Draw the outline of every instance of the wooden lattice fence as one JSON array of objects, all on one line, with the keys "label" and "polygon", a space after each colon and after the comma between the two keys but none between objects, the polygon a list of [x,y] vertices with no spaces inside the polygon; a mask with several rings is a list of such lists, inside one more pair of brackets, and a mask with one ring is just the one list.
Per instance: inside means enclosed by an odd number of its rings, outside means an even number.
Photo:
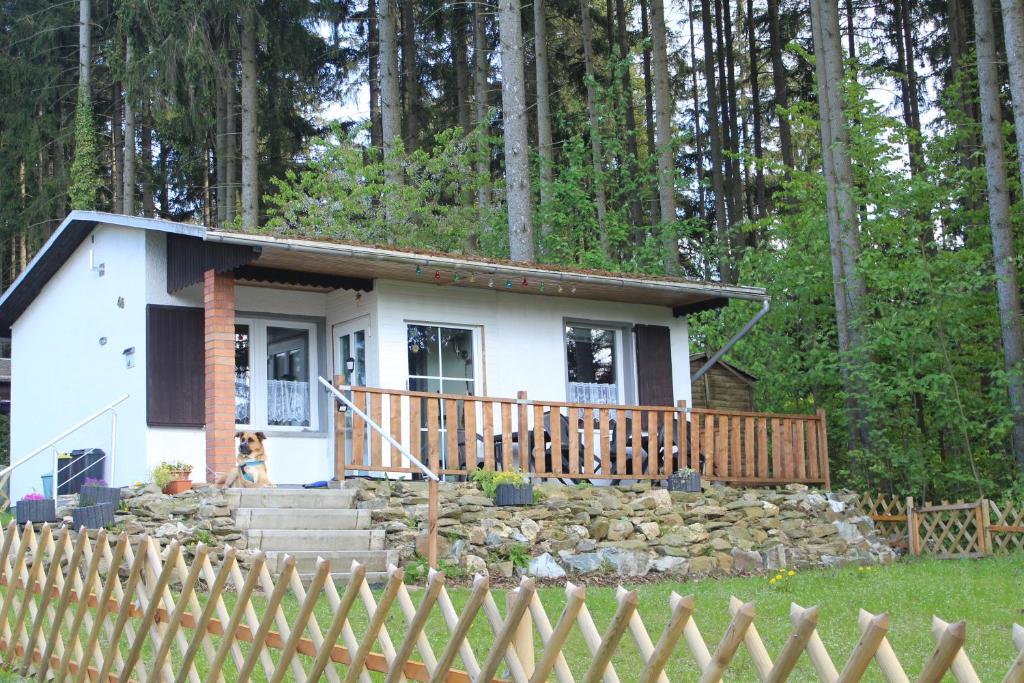
[{"label": "wooden lattice fence", "polygon": [[[446,591],[444,574],[431,571],[417,606],[403,582],[404,570],[391,568],[386,586],[375,594],[365,581],[365,568],[354,562],[351,582],[339,593],[330,579],[329,563],[322,561],[308,586],[300,580],[290,557],[278,579],[270,577],[263,554],[257,552],[248,571],[243,573],[231,548],[215,566],[205,545],[196,546],[195,560],[188,566],[176,541],[161,554],[158,543],[145,537],[133,549],[126,534],[111,540],[100,530],[95,539],[43,526],[39,534],[29,525],[21,532],[11,523],[0,542],[0,655],[6,665],[45,681],[167,681],[326,680],[338,683],[371,683],[382,674],[385,683],[541,683],[552,679],[564,683],[669,682],[666,665],[686,660],[696,668],[703,683],[734,677],[741,645],[759,681],[807,680],[812,675],[827,683],[859,681],[873,662],[888,681],[909,681],[887,638],[888,616],[859,613],[860,640],[845,663],[834,661],[817,632],[818,608],[793,605],[791,636],[773,659],[754,625],[755,604],[730,600],[731,622],[722,639],[710,648],[697,626],[694,597],[671,594],[669,623],[653,634],[643,619],[636,592],[618,589],[615,613],[608,624],[598,625],[588,609],[585,588],[567,584],[565,606],[554,623],[542,605],[532,578],[507,593],[503,614],[485,576],[477,576],[458,611]],[[948,671],[961,683],[979,680],[963,646],[967,638],[965,622],[949,624],[936,618],[932,627],[937,646],[924,663],[918,680],[939,682]],[[1017,655],[1003,681],[1024,683],[1024,628],[1013,627]],[[570,638],[583,639],[586,654],[567,649]]]},{"label": "wooden lattice fence", "polygon": [[984,498],[973,502],[916,503],[912,498],[900,498],[883,494],[863,494],[860,500],[861,510],[874,521],[880,533],[894,545],[906,548],[913,555],[932,555],[944,558],[978,557],[993,554],[1024,550],[1024,505],[1015,503],[998,503]]}]

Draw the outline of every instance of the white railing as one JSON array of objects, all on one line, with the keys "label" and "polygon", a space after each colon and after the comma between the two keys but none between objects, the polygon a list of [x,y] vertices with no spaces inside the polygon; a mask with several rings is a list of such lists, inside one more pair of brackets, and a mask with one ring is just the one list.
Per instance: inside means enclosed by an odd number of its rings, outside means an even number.
[{"label": "white railing", "polygon": [[[0,512],[10,507],[10,497],[7,491],[7,485],[13,471],[25,464],[73,433],[107,413],[111,412],[111,430],[110,453],[100,460],[109,458],[110,474],[111,482],[114,474],[116,447],[117,415],[114,409],[129,398],[130,394],[126,394],[81,420],[10,465],[0,470]],[[59,469],[59,455],[54,448],[53,459],[53,494],[56,498],[58,487],[58,476],[60,472],[68,468],[73,462]]]}]

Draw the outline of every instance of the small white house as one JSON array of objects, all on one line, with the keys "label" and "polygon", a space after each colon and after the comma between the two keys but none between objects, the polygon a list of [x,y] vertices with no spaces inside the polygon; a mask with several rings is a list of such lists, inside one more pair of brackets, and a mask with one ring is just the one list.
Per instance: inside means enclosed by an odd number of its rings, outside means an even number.
[{"label": "small white house", "polygon": [[766,300],[763,289],[688,280],[602,273],[307,239],[283,239],[121,215],[78,211],[71,213],[0,300],[0,337],[8,330],[12,340],[11,437],[12,463],[41,450],[12,474],[12,499],[41,488],[41,475],[53,472],[58,454],[90,447],[104,450],[103,476],[118,486],[145,479],[161,460],[182,460],[194,464],[193,478],[202,479],[233,465],[236,430],[265,431],[272,479],[281,484],[330,479],[335,469],[333,403],[317,380],[344,374],[351,384],[467,395],[514,397],[520,391],[551,401],[653,405],[669,405],[691,399],[687,314],[725,305],[731,299]]}]

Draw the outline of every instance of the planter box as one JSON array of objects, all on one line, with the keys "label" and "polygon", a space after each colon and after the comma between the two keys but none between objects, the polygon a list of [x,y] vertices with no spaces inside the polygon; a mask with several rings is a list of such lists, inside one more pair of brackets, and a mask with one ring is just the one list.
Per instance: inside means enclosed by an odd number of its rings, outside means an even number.
[{"label": "planter box", "polygon": [[670,475],[667,480],[667,487],[669,491],[692,492],[701,492],[700,473],[696,471],[686,472],[678,471]]},{"label": "planter box", "polygon": [[55,506],[55,502],[52,498],[41,500],[26,500],[18,501],[16,505],[16,519],[19,524],[32,523],[52,522],[57,521]]},{"label": "planter box", "polygon": [[121,488],[85,485],[81,487],[79,505],[83,507],[95,505],[103,503],[112,503],[118,505],[121,498]]},{"label": "planter box", "polygon": [[72,510],[73,529],[77,530],[83,527],[90,529],[98,529],[103,528],[113,523],[114,519],[114,514],[118,505],[114,503],[101,503],[99,504],[76,508]]},{"label": "planter box", "polygon": [[171,481],[162,489],[165,494],[172,495],[178,494],[191,489],[192,485],[191,479],[185,479],[176,479]]},{"label": "planter box", "polygon": [[501,484],[496,487],[495,502],[497,506],[520,506],[533,504],[533,487],[531,482],[529,484],[518,486],[511,484]]}]

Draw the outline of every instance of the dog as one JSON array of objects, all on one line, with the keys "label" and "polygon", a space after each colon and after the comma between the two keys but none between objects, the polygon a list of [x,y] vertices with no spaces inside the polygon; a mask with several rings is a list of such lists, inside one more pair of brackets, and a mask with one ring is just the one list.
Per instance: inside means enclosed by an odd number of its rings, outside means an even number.
[{"label": "dog", "polygon": [[238,432],[235,436],[239,441],[236,464],[237,466],[224,475],[223,480],[218,484],[223,488],[233,487],[250,488],[267,488],[276,486],[271,480],[267,468],[267,455],[264,445],[267,436],[262,432]]}]

